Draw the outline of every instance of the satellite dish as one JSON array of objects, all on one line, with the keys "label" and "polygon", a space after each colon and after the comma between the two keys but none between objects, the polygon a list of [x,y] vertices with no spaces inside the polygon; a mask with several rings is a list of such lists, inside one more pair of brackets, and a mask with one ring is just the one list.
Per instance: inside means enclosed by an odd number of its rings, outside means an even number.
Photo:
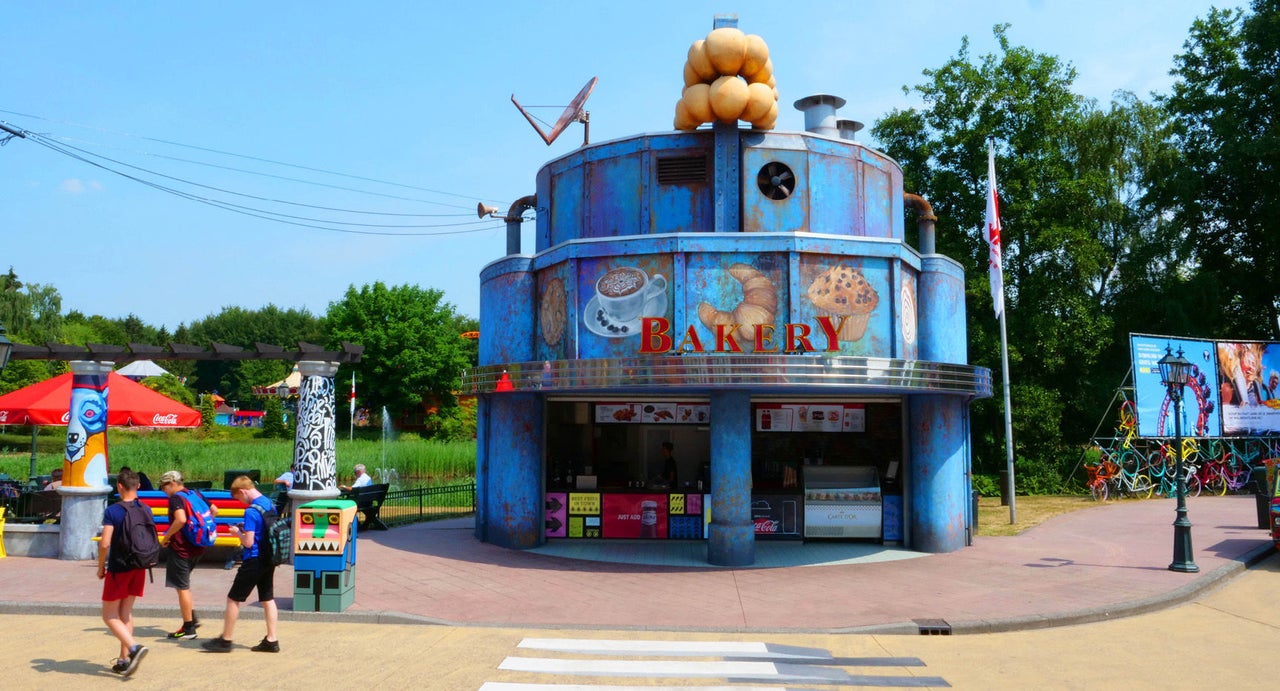
[{"label": "satellite dish", "polygon": [[589,143],[589,113],[582,108],[598,81],[598,77],[592,77],[565,109],[549,132],[545,132],[532,115],[518,102],[513,93],[511,101],[534,128],[548,146],[552,144],[571,122],[580,122],[584,124],[584,146]]}]

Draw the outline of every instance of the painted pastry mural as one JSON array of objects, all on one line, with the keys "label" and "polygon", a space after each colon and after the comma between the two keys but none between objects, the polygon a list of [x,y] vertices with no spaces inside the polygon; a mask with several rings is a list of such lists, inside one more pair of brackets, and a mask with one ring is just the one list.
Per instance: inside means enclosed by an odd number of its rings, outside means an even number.
[{"label": "painted pastry mural", "polygon": [[728,267],[728,272],[741,283],[743,297],[741,302],[730,311],[722,310],[706,302],[700,302],[697,309],[698,318],[714,334],[718,325],[738,325],[734,335],[750,345],[754,341],[755,326],[760,325],[774,325],[778,304],[778,296],[776,287],[768,277],[751,265],[743,263],[735,263]]},{"label": "painted pastry mural", "polygon": [[836,264],[815,278],[808,288],[807,297],[821,316],[831,316],[839,327],[839,335],[842,342],[853,342],[862,339],[866,332],[868,322],[879,301],[879,295],[860,271],[843,264]]},{"label": "painted pastry mural", "polygon": [[540,325],[542,338],[545,344],[552,347],[559,345],[563,338],[567,323],[567,298],[563,279],[553,277],[547,281],[540,303]]}]

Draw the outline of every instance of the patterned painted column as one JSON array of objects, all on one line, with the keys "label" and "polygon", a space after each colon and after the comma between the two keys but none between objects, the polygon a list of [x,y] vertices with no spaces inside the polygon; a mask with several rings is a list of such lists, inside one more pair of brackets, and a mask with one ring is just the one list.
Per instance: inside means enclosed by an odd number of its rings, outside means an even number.
[{"label": "patterned painted column", "polygon": [[[948,552],[965,546],[970,516],[968,399],[960,396],[908,396],[910,451],[907,492],[909,523],[909,547],[924,552]],[[923,257],[918,292],[920,360],[966,364],[968,352],[965,317],[965,292],[964,271],[957,262],[940,254]]]},{"label": "patterned painted column", "polygon": [[713,392],[710,397],[711,431],[711,520],[708,543],[708,563],[721,566],[748,566],[754,563],[754,528],[751,516],[751,428],[752,422],[749,392]]},{"label": "patterned painted column", "polygon": [[966,545],[970,501],[967,475],[968,431],[967,401],[961,396],[920,395],[910,397],[908,406],[910,463],[908,469],[912,508],[910,515],[910,547],[918,551],[936,553],[955,551]]},{"label": "patterned painted column", "polygon": [[544,428],[542,395],[530,393],[505,392],[487,395],[487,429],[483,447],[478,447],[478,464],[484,468],[483,476],[477,479],[484,484],[476,500],[481,501],[477,523],[483,523],[484,539],[493,544],[513,549],[528,549],[544,543],[544,505],[542,468]]},{"label": "patterned painted column", "polygon": [[313,500],[336,497],[341,493],[337,487],[335,446],[336,438],[335,403],[335,375],[339,366],[338,362],[316,361],[302,361],[297,364],[302,378],[299,394],[293,465],[295,480],[289,495],[294,505]]},{"label": "patterned painted column", "polygon": [[60,558],[67,560],[96,559],[98,547],[91,539],[99,533],[107,497],[114,489],[109,483],[107,436],[108,402],[108,375],[113,368],[110,362],[74,361],[69,363],[73,375],[63,468],[63,484],[59,491],[62,497],[60,540]]}]

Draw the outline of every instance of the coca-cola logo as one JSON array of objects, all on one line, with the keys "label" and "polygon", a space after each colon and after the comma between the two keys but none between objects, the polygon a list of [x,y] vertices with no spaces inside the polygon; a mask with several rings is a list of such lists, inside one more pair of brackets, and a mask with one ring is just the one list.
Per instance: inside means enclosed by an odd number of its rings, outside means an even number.
[{"label": "coca-cola logo", "polygon": [[781,525],[780,521],[768,518],[754,518],[754,532],[758,534],[775,534],[780,533]]},{"label": "coca-cola logo", "polygon": [[170,413],[172,414],[155,414],[153,418],[153,425],[176,425],[178,421],[178,418],[176,414]]},{"label": "coca-cola logo", "polygon": [[0,424],[4,424],[7,423],[8,415],[8,410],[0,411]]},{"label": "coca-cola logo", "polygon": [[70,420],[70,413],[69,411],[61,416],[61,423],[64,425],[68,424]]}]

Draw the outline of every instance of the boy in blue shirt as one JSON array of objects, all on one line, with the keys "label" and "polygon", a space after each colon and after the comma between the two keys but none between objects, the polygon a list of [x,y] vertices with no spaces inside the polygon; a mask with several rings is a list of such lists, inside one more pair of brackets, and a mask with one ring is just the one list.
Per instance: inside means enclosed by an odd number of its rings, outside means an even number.
[{"label": "boy in blue shirt", "polygon": [[114,672],[127,676],[132,675],[148,652],[148,648],[137,643],[133,636],[134,628],[132,613],[135,601],[144,594],[146,569],[134,569],[125,563],[127,552],[123,538],[126,509],[126,504],[137,503],[138,474],[124,467],[117,475],[116,485],[121,501],[107,507],[104,513],[102,532],[99,544],[97,577],[104,582],[102,600],[102,617],[111,633],[120,641],[120,654],[112,666]]},{"label": "boy in blue shirt", "polygon": [[275,515],[275,508],[271,501],[257,490],[252,480],[247,476],[241,475],[232,482],[230,490],[234,498],[246,505],[243,526],[231,526],[231,534],[238,538],[244,550],[242,563],[229,590],[222,633],[218,637],[203,644],[204,648],[212,652],[231,652],[232,640],[240,608],[255,588],[264,611],[267,633],[260,643],[250,649],[256,652],[280,652],[276,633],[278,610],[274,601],[273,582],[275,567],[269,556],[260,551],[261,538],[265,536],[266,528],[265,514]]}]

